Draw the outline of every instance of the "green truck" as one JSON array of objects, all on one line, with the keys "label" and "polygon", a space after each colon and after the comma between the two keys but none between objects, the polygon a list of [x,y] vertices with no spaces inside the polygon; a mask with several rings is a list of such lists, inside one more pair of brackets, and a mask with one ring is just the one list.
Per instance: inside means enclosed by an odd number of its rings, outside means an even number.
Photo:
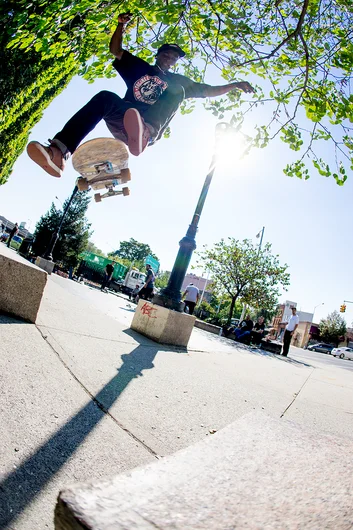
[{"label": "green truck", "polygon": [[[81,254],[81,261],[77,271],[77,276],[80,277],[80,276],[97,283],[101,283],[103,279],[105,272],[105,268],[108,263],[112,263],[112,260],[103,257],[90,252],[85,252]],[[125,278],[128,268],[120,263],[114,262],[114,270],[112,278],[112,281],[117,283],[121,282]]]}]

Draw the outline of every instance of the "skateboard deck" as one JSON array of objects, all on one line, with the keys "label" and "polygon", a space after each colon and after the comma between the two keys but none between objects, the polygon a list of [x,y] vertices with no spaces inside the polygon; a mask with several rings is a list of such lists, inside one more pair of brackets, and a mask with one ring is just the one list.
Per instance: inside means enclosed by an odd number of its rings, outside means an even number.
[{"label": "skateboard deck", "polygon": [[78,189],[82,191],[88,190],[90,186],[93,190],[102,190],[107,189],[106,193],[96,193],[94,197],[96,202],[100,202],[103,198],[119,195],[129,195],[130,191],[128,187],[123,187],[122,190],[115,190],[114,188],[131,180],[131,174],[128,165],[129,155],[125,144],[120,140],[113,138],[97,138],[86,142],[79,146],[72,156],[72,163],[74,168],[80,175],[77,180]]}]

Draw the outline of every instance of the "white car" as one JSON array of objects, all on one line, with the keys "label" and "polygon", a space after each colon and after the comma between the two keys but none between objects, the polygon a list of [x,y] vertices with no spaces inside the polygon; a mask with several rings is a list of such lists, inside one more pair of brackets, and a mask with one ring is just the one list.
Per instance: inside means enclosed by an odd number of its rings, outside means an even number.
[{"label": "white car", "polygon": [[353,348],[345,347],[341,347],[337,348],[333,348],[330,354],[336,357],[337,356],[342,359],[349,359],[353,360]]}]

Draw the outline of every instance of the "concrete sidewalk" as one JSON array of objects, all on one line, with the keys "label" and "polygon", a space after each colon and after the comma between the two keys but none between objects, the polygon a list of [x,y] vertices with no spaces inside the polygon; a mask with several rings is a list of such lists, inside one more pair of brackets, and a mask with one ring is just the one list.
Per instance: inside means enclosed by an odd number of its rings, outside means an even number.
[{"label": "concrete sidewalk", "polygon": [[91,480],[113,475],[172,453],[208,436],[249,412],[264,411],[275,418],[293,419],[313,432],[322,430],[345,436],[353,436],[353,376],[345,370],[262,354],[200,330],[194,330],[187,351],[175,350],[157,344],[129,330],[134,308],[124,300],[52,275],[48,280],[36,327],[4,316],[0,321],[0,371],[3,456],[1,463],[2,481],[0,491],[0,527],[19,530],[53,528],[53,511],[58,490],[71,482]]}]

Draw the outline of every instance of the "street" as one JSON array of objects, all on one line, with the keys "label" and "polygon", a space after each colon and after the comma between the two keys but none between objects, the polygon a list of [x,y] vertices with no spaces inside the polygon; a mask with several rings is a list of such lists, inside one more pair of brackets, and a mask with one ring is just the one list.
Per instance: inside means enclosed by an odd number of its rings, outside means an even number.
[{"label": "street", "polygon": [[353,361],[346,359],[341,359],[333,357],[332,355],[315,352],[308,350],[291,346],[290,350],[290,354],[293,358],[298,359],[305,360],[309,362],[312,361],[321,363],[325,365],[344,369],[344,370],[353,371]]}]

